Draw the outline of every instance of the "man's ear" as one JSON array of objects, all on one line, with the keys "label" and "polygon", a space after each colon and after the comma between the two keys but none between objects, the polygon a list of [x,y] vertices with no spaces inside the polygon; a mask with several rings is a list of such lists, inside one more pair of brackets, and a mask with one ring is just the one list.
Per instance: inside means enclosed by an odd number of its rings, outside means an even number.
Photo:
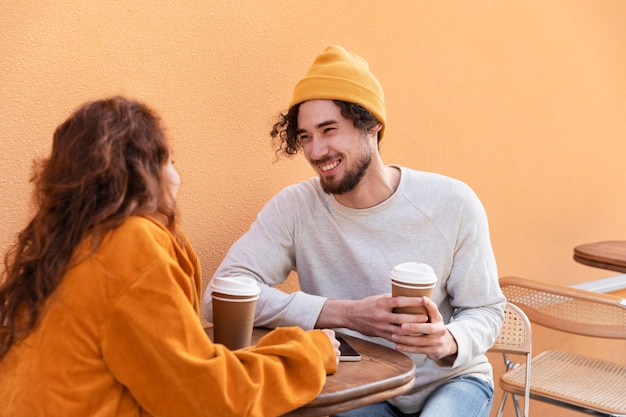
[{"label": "man's ear", "polygon": [[372,134],[376,138],[378,144],[380,141],[379,133],[382,129],[382,122],[381,124],[380,122],[368,129],[368,134]]},{"label": "man's ear", "polygon": [[382,127],[382,123],[378,122],[376,125],[369,129],[370,132],[372,133],[376,133],[376,134],[381,131]]}]

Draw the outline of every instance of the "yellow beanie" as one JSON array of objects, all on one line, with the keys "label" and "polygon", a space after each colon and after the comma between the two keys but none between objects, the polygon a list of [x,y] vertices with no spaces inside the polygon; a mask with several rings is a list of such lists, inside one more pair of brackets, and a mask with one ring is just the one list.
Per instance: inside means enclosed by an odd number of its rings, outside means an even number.
[{"label": "yellow beanie", "polygon": [[379,138],[382,138],[386,123],[386,111],[383,90],[378,80],[370,71],[367,61],[362,57],[347,51],[342,47],[337,45],[330,45],[322,53],[318,55],[304,78],[295,86],[291,103],[289,108],[305,101],[317,99],[338,100],[358,104],[371,112],[382,125],[382,129],[379,133]]}]

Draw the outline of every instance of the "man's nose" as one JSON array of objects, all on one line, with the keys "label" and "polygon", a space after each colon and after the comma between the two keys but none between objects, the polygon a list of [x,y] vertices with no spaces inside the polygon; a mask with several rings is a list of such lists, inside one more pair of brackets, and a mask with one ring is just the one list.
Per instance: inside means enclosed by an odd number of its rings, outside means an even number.
[{"label": "man's nose", "polygon": [[319,135],[314,135],[311,141],[311,145],[310,156],[311,159],[318,160],[322,159],[329,153],[329,149],[328,145],[324,139]]}]

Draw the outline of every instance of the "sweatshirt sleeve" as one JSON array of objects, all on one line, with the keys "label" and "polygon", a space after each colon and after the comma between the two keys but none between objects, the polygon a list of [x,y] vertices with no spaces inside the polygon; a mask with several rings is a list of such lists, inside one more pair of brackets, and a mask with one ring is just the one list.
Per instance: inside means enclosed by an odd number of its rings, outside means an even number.
[{"label": "sweatshirt sleeve", "polygon": [[209,415],[232,416],[262,416],[281,415],[310,401],[321,391],[327,374],[336,372],[334,350],[326,335],[320,331],[306,332],[297,328],[277,329],[262,339],[257,346],[231,352],[222,345],[212,343],[206,334],[193,307],[194,283],[168,254],[164,253],[161,260],[157,261],[132,283],[116,301],[103,330],[103,356],[114,377],[126,387],[143,408],[152,414],[163,416],[200,416]]},{"label": "sweatshirt sleeve", "polygon": [[[294,203],[295,200],[305,198],[297,192],[298,187],[289,187],[278,194],[267,203],[259,213],[248,231],[235,242],[216,271],[214,276],[229,276],[242,275],[256,279],[260,284],[261,292],[257,305],[255,325],[265,327],[299,326],[305,329],[312,329],[327,299],[328,298],[299,291],[287,293],[272,287],[284,282],[292,271],[296,269],[295,260],[295,247],[293,232],[296,228],[296,214],[292,208],[299,205],[307,205],[306,201]],[[210,323],[212,320],[212,300],[208,290],[204,295],[202,310],[204,316]]]},{"label": "sweatshirt sleeve", "polygon": [[477,196],[469,187],[464,187],[461,203],[456,205],[463,208],[457,227],[456,240],[454,244],[454,261],[452,270],[446,282],[447,291],[450,295],[450,303],[454,309],[453,318],[446,326],[457,342],[458,352],[451,362],[440,361],[439,366],[464,366],[483,354],[491,347],[500,331],[503,322],[506,300],[499,286],[496,262],[490,240],[488,223],[485,211]]}]

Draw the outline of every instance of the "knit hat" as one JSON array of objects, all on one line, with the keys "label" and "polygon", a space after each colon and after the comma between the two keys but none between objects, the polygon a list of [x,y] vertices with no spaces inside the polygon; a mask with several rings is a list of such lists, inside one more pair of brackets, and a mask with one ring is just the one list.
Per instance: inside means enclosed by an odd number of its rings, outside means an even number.
[{"label": "knit hat", "polygon": [[362,57],[347,51],[342,47],[337,45],[329,45],[321,54],[317,56],[304,78],[298,82],[294,89],[292,101],[289,108],[305,101],[317,99],[338,100],[358,104],[371,112],[382,125],[379,135],[379,140],[383,135],[386,123],[386,111],[383,90],[378,80],[370,71],[367,61]]}]

